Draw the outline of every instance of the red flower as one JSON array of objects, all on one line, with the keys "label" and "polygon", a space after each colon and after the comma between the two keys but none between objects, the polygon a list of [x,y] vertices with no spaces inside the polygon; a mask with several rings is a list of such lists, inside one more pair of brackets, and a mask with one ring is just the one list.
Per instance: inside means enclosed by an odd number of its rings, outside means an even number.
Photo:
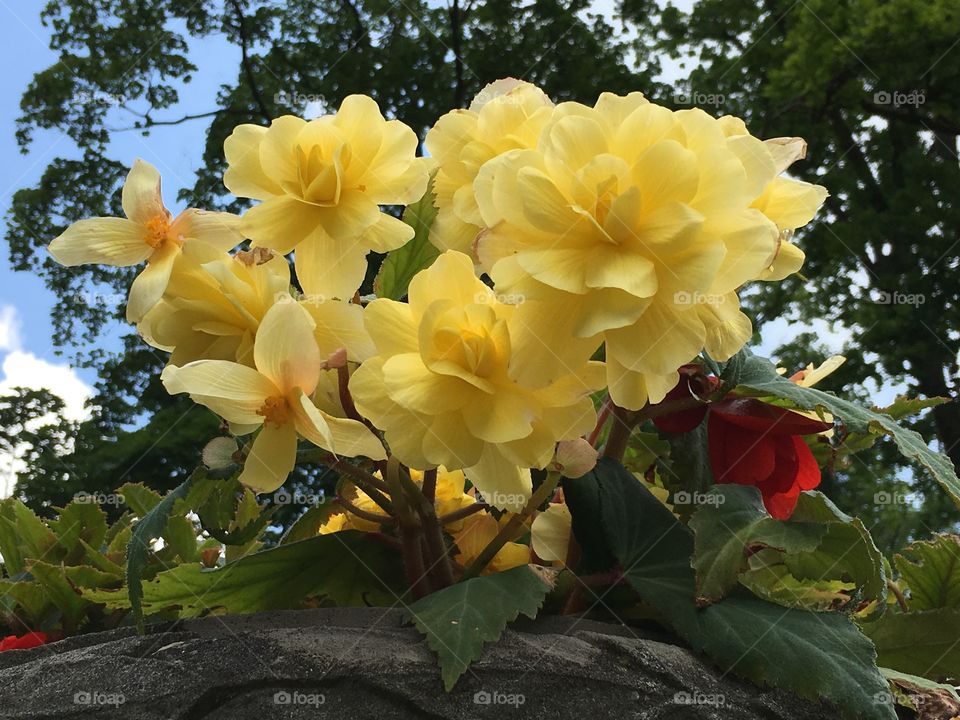
[{"label": "red flower", "polygon": [[783,520],[790,518],[796,505],[800,492],[818,487],[821,479],[820,470],[809,448],[801,436],[823,432],[832,427],[831,423],[813,419],[751,398],[733,398],[710,405],[707,430],[710,460],[715,482],[753,485],[760,490],[765,506],[772,517]]},{"label": "red flower", "polygon": [[45,633],[41,632],[30,632],[20,637],[13,635],[5,636],[0,642],[0,652],[9,650],[22,649],[28,649],[40,646],[50,641],[51,637]]}]

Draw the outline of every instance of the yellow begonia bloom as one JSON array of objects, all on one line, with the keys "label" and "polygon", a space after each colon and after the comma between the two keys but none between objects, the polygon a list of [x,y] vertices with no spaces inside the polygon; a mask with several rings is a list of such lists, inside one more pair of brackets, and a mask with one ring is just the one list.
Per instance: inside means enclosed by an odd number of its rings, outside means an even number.
[{"label": "yellow begonia bloom", "polygon": [[[462,471],[448,471],[442,467],[438,469],[435,497],[436,514],[441,517],[474,504],[478,501],[472,496],[464,492],[465,478]],[[351,529],[367,532],[372,532],[381,529],[377,523],[346,512],[332,514],[320,528],[320,535]],[[349,498],[355,506],[370,513],[384,515],[383,510],[362,490],[356,488],[353,496]],[[450,532],[458,532],[463,526],[463,519],[445,525],[444,529]],[[411,478],[419,487],[423,482],[423,472],[416,470],[410,470]],[[378,471],[375,476],[381,477]]]},{"label": "yellow begonia bloom", "polygon": [[[772,262],[756,279],[767,281],[777,281],[799,271],[804,261],[804,253],[797,247],[789,242],[795,230],[811,221],[828,195],[827,188],[797,180],[780,176],[790,165],[806,156],[806,142],[800,137],[782,137],[766,140],[764,144],[774,158],[777,176],[768,183],[751,205],[773,221],[780,231],[780,244]],[[719,120],[727,136],[748,135],[748,130],[741,119],[727,116]]]},{"label": "yellow begonia bloom", "polygon": [[[479,512],[465,519],[461,530],[453,535],[458,552],[455,558],[460,565],[467,567],[477,558],[498,533],[501,527],[493,516],[486,512]],[[480,575],[487,575],[508,570],[529,563],[531,559],[529,546],[520,543],[506,542],[482,571]]]},{"label": "yellow begonia bloom", "polygon": [[514,510],[522,508],[531,493],[530,467],[544,467],[551,461],[556,441],[578,437],[592,428],[596,417],[589,393],[602,385],[602,364],[582,362],[546,383],[531,387],[516,381],[514,371],[525,366],[529,359],[515,352],[513,345],[515,307],[501,303],[491,289],[475,277],[472,259],[457,251],[446,251],[429,268],[417,274],[409,285],[409,304],[379,298],[365,308],[365,323],[379,353],[362,364],[350,380],[350,389],[359,411],[383,431],[394,455],[409,467],[425,469],[442,465],[452,469],[464,468],[469,479],[493,506]]},{"label": "yellow begonia bloom", "polygon": [[705,349],[716,359],[730,358],[751,336],[750,320],[740,311],[736,289],[769,269],[777,253],[780,231],[775,222],[753,205],[780,171],[777,157],[765,143],[747,134],[727,135],[720,122],[698,109],[673,112],[634,95],[620,97],[604,93],[593,108],[571,102],[556,106],[535,150],[513,150],[486,163],[473,183],[486,230],[478,240],[478,256],[500,292],[528,299],[516,310],[524,333],[515,337],[518,348],[540,350],[536,360],[528,363],[528,372],[553,377],[558,371],[558,347],[587,358],[603,342],[606,347],[607,383],[615,403],[633,409],[661,400],[678,380],[677,368]]},{"label": "yellow begonia bloom", "polygon": [[453,249],[472,255],[474,242],[483,225],[473,190],[473,183],[482,165],[491,159],[510,150],[535,147],[541,130],[551,115],[553,103],[538,87],[522,81],[509,79],[488,84],[475,98],[469,109],[456,109],[442,116],[426,136],[425,147],[438,164],[433,186],[438,213],[430,231],[430,241],[442,250]]},{"label": "yellow begonia bloom", "polygon": [[239,478],[240,482],[258,492],[272,492],[282,484],[295,465],[298,434],[320,447],[345,456],[363,455],[375,459],[385,459],[385,453],[381,443],[367,427],[358,421],[335,417],[316,407],[310,398],[318,384],[323,362],[314,335],[314,323],[308,312],[293,301],[275,304],[266,314],[259,327],[254,345],[254,368],[224,360],[200,360],[181,367],[167,366],[162,375],[163,383],[170,394],[185,392],[196,402],[207,407],[230,423],[251,430],[261,426]]},{"label": "yellow begonia bloom", "polygon": [[309,121],[288,115],[278,118],[267,128],[251,125],[237,126],[224,145],[228,166],[223,183],[235,195],[264,201],[244,214],[240,228],[255,244],[286,254],[294,250],[297,275],[304,293],[350,300],[360,285],[366,272],[366,256],[369,251],[386,252],[400,247],[413,237],[413,228],[380,210],[380,205],[409,204],[423,196],[429,177],[430,160],[416,157],[417,137],[409,127],[397,120],[385,121],[375,101],[366,96],[352,95],[343,101],[337,113]]},{"label": "yellow begonia bloom", "polygon": [[217,259],[244,239],[238,232],[238,217],[229,213],[187,209],[172,219],[162,200],[160,175],[154,166],[138,158],[130,171],[122,190],[122,205],[126,218],[94,218],[78,221],[50,243],[49,250],[56,261],[63,265],[101,264],[119,267],[134,266],[145,261],[149,264],[135,279],[130,290],[126,312],[128,322],[138,323],[160,299],[166,288],[176,261],[183,255],[195,263],[202,263]]},{"label": "yellow begonia bloom", "polygon": [[289,267],[285,258],[263,249],[238,253],[200,266],[181,264],[175,268],[163,299],[148,313],[138,327],[141,336],[152,346],[171,352],[170,364],[180,366],[199,359],[231,360],[253,367],[253,343],[259,324],[270,307],[284,298],[291,301]]},{"label": "yellow begonia bloom", "polygon": [[566,562],[572,528],[572,517],[568,506],[564,503],[555,503],[549,505],[546,510],[538,514],[531,525],[531,545],[537,556],[544,561]]}]

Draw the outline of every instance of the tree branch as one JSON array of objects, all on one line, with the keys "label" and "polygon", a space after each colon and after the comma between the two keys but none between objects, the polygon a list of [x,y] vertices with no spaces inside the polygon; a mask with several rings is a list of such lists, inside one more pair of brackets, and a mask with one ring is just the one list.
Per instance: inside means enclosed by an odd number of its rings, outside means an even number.
[{"label": "tree branch", "polygon": [[257,86],[248,50],[249,39],[246,24],[246,20],[240,0],[229,0],[237,16],[238,23],[237,27],[242,55],[241,62],[247,82],[254,100],[264,121],[269,124],[273,118],[263,99]]}]

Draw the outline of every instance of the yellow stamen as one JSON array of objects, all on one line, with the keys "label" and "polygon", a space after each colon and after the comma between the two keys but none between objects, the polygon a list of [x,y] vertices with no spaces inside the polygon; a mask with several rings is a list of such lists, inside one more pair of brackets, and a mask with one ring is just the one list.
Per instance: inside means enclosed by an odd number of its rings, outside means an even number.
[{"label": "yellow stamen", "polygon": [[146,231],[145,242],[150,246],[154,248],[161,246],[168,236],[169,230],[169,223],[166,217],[158,215],[146,221],[145,225]]},{"label": "yellow stamen", "polygon": [[289,418],[289,407],[285,398],[281,397],[269,397],[264,402],[257,414],[265,418],[265,422],[272,422],[278,428],[285,424]]}]

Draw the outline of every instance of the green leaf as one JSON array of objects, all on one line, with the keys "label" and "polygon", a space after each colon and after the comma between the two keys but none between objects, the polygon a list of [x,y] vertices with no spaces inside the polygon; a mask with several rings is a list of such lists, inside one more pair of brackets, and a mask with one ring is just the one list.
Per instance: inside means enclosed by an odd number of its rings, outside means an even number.
[{"label": "green leaf", "polygon": [[960,677],[960,609],[950,608],[905,613],[889,612],[875,622],[862,624],[863,631],[873,642],[876,647],[879,665],[935,680]]},{"label": "green leaf", "polygon": [[824,698],[840,708],[846,717],[891,720],[896,717],[891,704],[875,703],[877,693],[888,693],[887,684],[876,668],[873,646],[843,613],[817,613],[783,607],[740,592],[700,610],[695,603],[695,578],[690,563],[693,546],[693,536],[649,491],[618,463],[606,457],[599,462],[595,476],[600,484],[601,520],[628,582],[644,601],[655,608],[676,631],[696,649],[707,653],[721,668],[759,684],[783,687],[809,698]]},{"label": "green leaf", "polygon": [[818,611],[836,610],[847,605],[857,587],[855,583],[838,580],[799,580],[791,574],[788,568],[782,561],[782,554],[772,550],[766,550],[753,554],[749,559],[750,569],[740,575],[739,582],[757,596],[772,602],[788,607]]},{"label": "green leaf", "polygon": [[581,558],[576,569],[581,574],[589,574],[603,572],[611,569],[616,561],[607,543],[606,536],[601,524],[596,521],[600,516],[600,489],[594,470],[579,478],[563,478],[562,482],[565,501],[571,513],[573,535],[581,549]]},{"label": "green leaf", "polygon": [[0,584],[0,605],[6,613],[13,613],[17,606],[26,614],[33,625],[38,625],[47,619],[50,602],[49,596],[37,582],[30,580],[19,580],[1,579]]},{"label": "green leaf", "polygon": [[[295,608],[307,597],[321,597],[337,606],[392,605],[403,592],[402,570],[395,552],[358,531],[346,531],[279,546],[248,555],[217,569],[206,569],[197,563],[185,564],[163,572],[142,585],[142,605],[145,610],[153,612],[178,606],[181,617],[195,617],[211,611],[246,613],[265,610]],[[85,594],[89,599],[116,608],[126,607],[125,597],[115,592],[95,592]]]},{"label": "green leaf", "polygon": [[718,600],[737,585],[739,576],[746,568],[748,552],[756,546],[770,547],[789,552],[816,549],[826,531],[826,526],[812,523],[778,521],[769,516],[763,504],[759,490],[752,486],[726,485],[713,488],[699,505],[689,524],[694,531],[694,552],[692,562],[697,578],[697,603],[703,605]]},{"label": "green leaf", "polygon": [[503,572],[472,578],[428,595],[409,606],[404,614],[427,637],[427,643],[438,656],[445,689],[449,692],[474,660],[479,659],[484,643],[498,640],[509,622],[514,620],[522,613],[533,620],[551,587],[529,566],[522,566]]},{"label": "green leaf", "polygon": [[141,603],[143,597],[142,578],[143,571],[147,564],[150,552],[150,547],[153,540],[162,536],[172,509],[177,500],[186,496],[198,471],[195,471],[187,480],[170,492],[158,503],[142,516],[140,520],[133,528],[127,548],[127,595],[133,615],[134,622],[140,632],[144,629],[143,611]]},{"label": "green leaf", "polygon": [[[698,427],[688,433],[672,434],[666,435],[670,446],[670,455],[669,462],[661,462],[658,467],[665,486],[671,489],[685,491],[689,493],[705,493],[714,485],[713,475],[708,453],[707,432],[707,421],[705,417]],[[677,512],[682,512],[687,509],[681,506]]]},{"label": "green leaf", "polygon": [[21,573],[24,567],[21,549],[18,541],[13,508],[13,500],[8,499],[0,503],[0,555],[8,575],[12,576]]},{"label": "green leaf", "polygon": [[383,263],[375,281],[374,290],[379,297],[400,300],[406,293],[410,281],[416,273],[432,264],[441,251],[429,241],[430,229],[437,215],[437,209],[434,204],[433,175],[424,195],[420,200],[406,207],[401,220],[414,229],[415,235],[408,243],[389,253]]},{"label": "green leaf", "polygon": [[857,584],[866,598],[877,601],[877,612],[882,612],[885,605],[887,593],[884,559],[861,520],[845,515],[822,493],[810,491],[801,493],[790,522],[799,522],[827,524],[827,531],[818,547],[814,550],[785,555],[783,559],[790,572],[799,579],[822,580],[836,579],[851,580]]},{"label": "green leaf", "polygon": [[118,493],[123,497],[125,503],[138,517],[142,518],[161,502],[161,496],[153,490],[140,483],[127,483],[118,489]]},{"label": "green leaf", "polygon": [[184,563],[198,560],[198,533],[194,524],[189,518],[180,516],[172,516],[168,518],[166,526],[163,532],[164,542],[171,547]]},{"label": "green leaf", "polygon": [[281,539],[279,543],[284,544],[296,542],[314,537],[318,534],[320,527],[329,519],[330,515],[341,510],[341,506],[333,502],[327,502],[319,505],[312,507],[298,517]]},{"label": "green leaf", "polygon": [[60,543],[68,552],[73,551],[79,544],[81,540],[94,547],[99,547],[105,538],[108,528],[106,516],[102,510],[95,502],[89,501],[74,500],[60,511],[58,519],[51,522],[50,527],[57,535]]},{"label": "green leaf", "polygon": [[77,627],[87,605],[87,601],[77,592],[66,576],[63,566],[55,566],[38,560],[34,560],[29,562],[29,571],[44,591],[51,602],[62,612],[65,624],[72,628]]},{"label": "green leaf", "polygon": [[911,544],[900,553],[894,556],[894,564],[909,589],[908,605],[911,611],[960,607],[960,536],[939,534],[931,541],[919,541]]},{"label": "green leaf", "polygon": [[950,398],[939,397],[923,398],[919,398],[904,396],[898,396],[892,404],[881,408],[873,408],[878,412],[889,416],[894,419],[898,420],[915,415],[926,409],[932,408],[946,403],[951,402]]},{"label": "green leaf", "polygon": [[17,541],[21,549],[22,557],[36,559],[46,558],[51,559],[48,554],[58,543],[58,538],[40,519],[34,512],[18,499],[13,499],[12,506],[14,525],[17,536]]},{"label": "green leaf", "polygon": [[960,506],[960,482],[950,460],[945,456],[932,450],[918,433],[900,426],[888,415],[864,408],[830,393],[800,386],[776,374],[775,367],[765,359],[750,355],[745,360],[739,390],[748,390],[763,396],[771,396],[787,400],[800,409],[826,411],[841,419],[849,431],[859,433],[878,432],[891,436],[903,456],[925,467],[956,503]]}]

